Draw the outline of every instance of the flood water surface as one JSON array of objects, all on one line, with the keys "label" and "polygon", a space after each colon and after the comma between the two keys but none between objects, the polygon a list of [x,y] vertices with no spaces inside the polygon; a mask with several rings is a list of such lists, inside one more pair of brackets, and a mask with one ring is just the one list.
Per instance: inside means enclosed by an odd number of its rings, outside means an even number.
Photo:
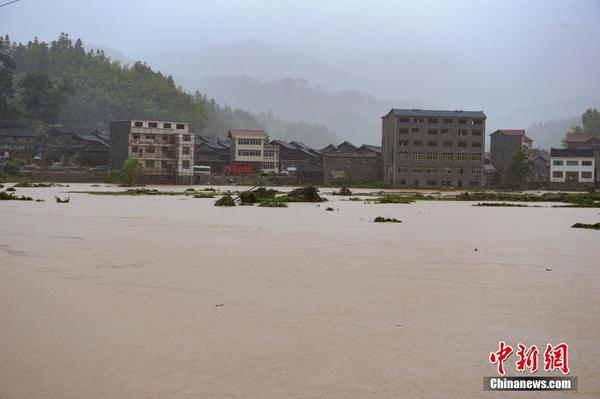
[{"label": "flood water surface", "polygon": [[[72,184],[70,188],[19,188],[16,193],[46,199],[42,202],[2,201],[0,209],[0,398],[17,398],[395,398],[404,397],[449,398],[484,397],[481,378],[497,374],[488,357],[501,339],[515,346],[520,342],[544,348],[547,343],[568,342],[571,375],[579,378],[578,398],[600,397],[599,365],[600,349],[600,231],[570,228],[575,222],[594,223],[600,221],[599,208],[509,208],[473,207],[471,202],[422,201],[411,204],[368,204],[328,195],[329,202],[320,204],[293,203],[287,208],[213,207],[214,200],[177,196],[102,196],[67,192],[108,189]],[[372,223],[376,216],[401,219],[402,223]],[[71,196],[70,204],[55,203],[54,196]],[[507,373],[517,375],[512,357]]]}]

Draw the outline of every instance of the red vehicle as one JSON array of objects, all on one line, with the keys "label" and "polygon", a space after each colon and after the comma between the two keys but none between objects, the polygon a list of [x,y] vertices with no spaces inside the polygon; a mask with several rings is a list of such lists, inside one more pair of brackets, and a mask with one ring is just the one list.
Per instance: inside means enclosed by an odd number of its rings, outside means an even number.
[{"label": "red vehicle", "polygon": [[245,165],[232,164],[224,167],[224,173],[229,175],[230,174],[252,174],[253,172],[252,165],[249,164]]}]

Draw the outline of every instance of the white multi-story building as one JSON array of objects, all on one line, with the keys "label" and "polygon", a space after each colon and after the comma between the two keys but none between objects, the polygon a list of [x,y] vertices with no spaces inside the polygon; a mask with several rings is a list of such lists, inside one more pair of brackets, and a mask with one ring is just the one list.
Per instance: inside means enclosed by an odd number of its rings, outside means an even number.
[{"label": "white multi-story building", "polygon": [[550,181],[553,183],[575,182],[584,183],[593,183],[595,166],[594,154],[592,149],[559,149],[551,148],[550,176]]},{"label": "white multi-story building", "polygon": [[229,130],[229,136],[231,143],[231,160],[232,166],[243,167],[250,167],[253,173],[257,173],[261,170],[268,172],[279,172],[279,147],[268,144],[268,137],[264,130]]},{"label": "white multi-story building", "polygon": [[111,122],[110,127],[111,153],[111,164],[113,169],[119,169],[128,158],[139,160],[145,175],[161,182],[166,179],[173,179],[178,182],[182,178],[189,178],[193,177],[194,145],[194,135],[190,132],[188,123],[174,122],[132,120],[128,121]]}]

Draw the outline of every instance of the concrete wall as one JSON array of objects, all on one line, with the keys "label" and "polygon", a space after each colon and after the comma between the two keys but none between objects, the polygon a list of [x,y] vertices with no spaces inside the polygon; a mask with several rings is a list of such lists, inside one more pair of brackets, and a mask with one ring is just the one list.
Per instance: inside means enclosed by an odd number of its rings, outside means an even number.
[{"label": "concrete wall", "polygon": [[349,183],[356,183],[380,181],[382,178],[382,167],[381,158],[379,154],[368,152],[363,152],[341,153],[331,152],[323,154],[323,177],[325,182],[332,182],[344,179]]}]

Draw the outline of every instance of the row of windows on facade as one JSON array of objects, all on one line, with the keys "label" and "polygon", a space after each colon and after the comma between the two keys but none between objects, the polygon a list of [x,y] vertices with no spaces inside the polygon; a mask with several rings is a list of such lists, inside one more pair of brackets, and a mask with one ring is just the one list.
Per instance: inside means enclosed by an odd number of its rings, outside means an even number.
[{"label": "row of windows on facade", "polygon": [[[447,187],[453,186],[452,181],[446,180],[442,180],[441,183],[442,186],[449,186]],[[427,186],[436,186],[438,185],[436,180],[427,180],[426,183]],[[469,181],[469,186],[475,187],[480,186],[480,182],[476,181]],[[399,181],[400,185],[407,185],[406,180],[403,179]],[[419,180],[415,180],[413,185],[415,186],[419,186]],[[457,184],[462,187],[462,181],[458,181]]]},{"label": "row of windows on facade", "polygon": [[[159,128],[158,123],[154,122],[148,122],[147,125],[148,128]],[[173,128],[171,123],[162,123],[162,128],[169,129]],[[134,122],[134,127],[145,127],[143,122],[138,121]],[[185,129],[185,124],[176,124],[176,129],[181,130]]]},{"label": "row of windows on facade", "polygon": [[[456,120],[451,118],[445,118],[441,119],[437,118],[427,118],[417,117],[413,118],[403,117],[398,118],[398,122],[403,123],[411,123],[420,124],[424,123],[435,124],[441,123],[446,124],[454,124]],[[479,119],[458,119],[458,124],[471,125],[482,125],[484,120]]]},{"label": "row of windows on facade", "polygon": [[238,156],[255,157],[260,157],[262,153],[260,150],[238,150]]},{"label": "row of windows on facade", "polygon": [[[413,160],[438,160],[438,153],[427,153],[427,154],[419,152],[412,153],[406,152],[398,152],[398,160],[407,160],[411,159],[411,154]],[[455,159],[459,161],[467,161],[469,158],[469,154],[467,153],[442,153],[441,159],[445,161],[451,161]],[[482,161],[482,153],[470,153],[470,159],[473,161]]]},{"label": "row of windows on facade", "polygon": [[[399,128],[397,133],[401,134],[418,133],[420,132],[420,128],[416,127],[409,128]],[[438,133],[445,134],[449,133],[449,128],[443,128],[439,130],[436,128],[434,129],[428,129],[426,134],[433,135],[437,135]],[[456,134],[461,137],[465,137],[469,135],[469,130],[465,129],[458,129]],[[482,130],[472,130],[471,133],[472,136],[482,136]]]},{"label": "row of windows on facade", "polygon": [[[169,142],[173,143],[175,141],[175,137],[172,135],[161,135],[162,137],[163,142]],[[146,134],[143,136],[145,140],[148,140],[155,141],[158,135],[159,134]],[[187,134],[183,134],[185,135],[182,135],[182,141],[191,141],[191,135]],[[138,134],[132,134],[133,140],[140,140],[142,136]]]},{"label": "row of windows on facade", "polygon": [[[171,155],[172,156],[174,153],[171,148],[167,147],[158,147],[158,148],[162,153]],[[132,153],[144,153],[144,147],[142,147],[132,146],[131,149]],[[191,153],[190,149],[191,148],[187,146],[183,146],[182,149],[182,154],[187,155]],[[146,147],[145,150],[146,153],[151,153],[151,154],[155,153],[155,147]]]},{"label": "row of windows on facade", "polygon": [[258,139],[238,139],[237,141],[238,145],[262,145],[262,140]]},{"label": "row of windows on facade", "polygon": [[[592,177],[592,172],[590,171],[581,171],[580,174],[580,178],[585,179],[591,179]],[[552,173],[552,177],[555,178],[563,178],[564,172],[562,171],[553,171]],[[570,172],[573,173],[578,173],[576,172]]]},{"label": "row of windows on facade", "polygon": [[[168,169],[173,167],[175,165],[171,162],[167,161],[161,161],[160,166],[161,168]],[[146,168],[154,168],[157,163],[153,160],[146,160],[144,164]],[[185,169],[189,169],[190,167],[190,161],[188,160],[182,160],[182,168]]]},{"label": "row of windows on facade", "polygon": [[[579,166],[579,161],[577,160],[566,160],[566,166]],[[590,160],[582,160],[581,162],[581,166],[592,166],[592,161]],[[556,166],[563,166],[563,160],[553,160],[553,165]]]},{"label": "row of windows on facade", "polygon": [[[430,167],[426,168],[420,167],[399,167],[398,170],[399,173],[407,173],[420,174],[424,173],[424,171],[428,174],[438,174],[438,171],[436,167]],[[441,168],[442,174],[446,175],[450,175],[453,173],[453,169],[449,167]],[[467,174],[467,168],[456,168],[456,174],[463,175]],[[471,168],[471,175],[481,175],[481,168],[475,168]]]},{"label": "row of windows on facade", "polygon": [[[450,148],[454,147],[454,142],[450,141],[442,141],[442,146],[446,148]],[[424,146],[424,141],[420,140],[414,140],[412,143],[413,146],[420,147]],[[468,143],[463,141],[456,142],[456,147],[463,148],[468,147]],[[405,146],[409,146],[410,144],[409,140],[399,140],[399,146],[403,147]],[[427,141],[427,147],[438,147],[438,141]],[[483,143],[479,142],[472,142],[471,145],[472,148],[481,148]]]}]

